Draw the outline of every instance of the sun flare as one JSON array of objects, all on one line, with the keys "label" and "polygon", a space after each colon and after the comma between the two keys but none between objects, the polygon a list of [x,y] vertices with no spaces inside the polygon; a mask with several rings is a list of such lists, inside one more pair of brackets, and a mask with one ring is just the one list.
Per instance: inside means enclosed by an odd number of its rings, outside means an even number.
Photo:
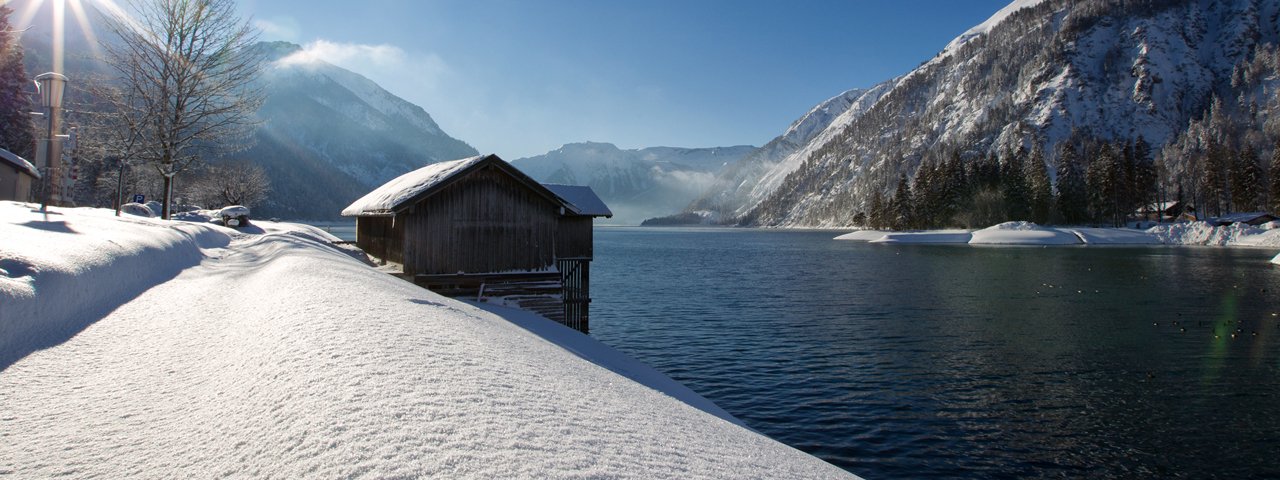
[{"label": "sun flare", "polygon": [[[126,12],[113,0],[32,0],[17,9],[16,24],[19,28],[41,30],[48,28],[52,42],[51,62],[53,72],[64,73],[66,49],[65,42],[66,14],[69,10],[76,25],[87,41],[90,51],[85,53],[97,56],[101,53],[98,38],[89,17],[95,11],[103,15],[118,18],[128,18]],[[46,3],[51,10],[51,25],[42,25],[35,22],[37,16]]]}]

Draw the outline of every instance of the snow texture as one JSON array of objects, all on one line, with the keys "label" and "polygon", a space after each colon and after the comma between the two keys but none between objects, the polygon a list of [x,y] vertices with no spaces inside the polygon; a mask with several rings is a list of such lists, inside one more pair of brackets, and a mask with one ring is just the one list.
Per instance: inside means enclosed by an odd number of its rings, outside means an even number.
[{"label": "snow texture", "polygon": [[944,49],[940,55],[945,56],[950,55],[955,52],[958,48],[976,37],[987,34],[990,30],[1001,22],[1010,15],[1019,10],[1035,6],[1043,2],[1045,0],[1014,0],[1013,2],[998,11],[985,21],[971,28],[950,42]]},{"label": "snow texture", "polygon": [[1280,247],[1280,221],[1274,221],[1255,227],[1240,223],[1220,226],[1201,221],[1159,225],[1146,230],[1114,228],[1060,227],[1044,227],[1028,222],[1008,222],[977,231],[945,230],[910,232],[890,232],[870,230],[861,230],[838,236],[834,240],[861,241],[875,243],[902,244],[910,243],[921,244],[1028,245],[1199,245],[1203,246]]},{"label": "snow texture", "polygon": [[575,208],[579,215],[611,217],[613,215],[611,211],[589,186],[550,184],[542,184],[557,196]]},{"label": "snow texture", "polygon": [[469,305],[431,293],[358,262],[330,243],[334,238],[312,227],[261,222],[257,235],[211,225],[122,216],[100,209],[57,209],[46,217],[25,204],[0,201],[0,259],[0,332],[4,332],[0,370],[0,472],[24,478],[233,476],[294,478],[375,477],[483,478],[605,477],[623,478],[845,478],[848,473],[736,424],[727,414],[664,376],[593,340],[531,314]]},{"label": "snow texture", "polygon": [[432,164],[404,174],[384,184],[358,199],[341,212],[342,216],[375,215],[391,215],[397,206],[451,177],[455,174],[485,159],[488,155],[478,155],[472,157]]},{"label": "snow texture", "polygon": [[1082,239],[1078,236],[1069,232],[1043,227],[1030,222],[1020,221],[1016,222],[1007,222],[973,232],[969,244],[980,245],[1067,245],[1084,243]]},{"label": "snow texture", "polygon": [[860,241],[867,242],[879,239],[892,232],[877,230],[860,230],[841,235],[834,238],[836,240]]},{"label": "snow texture", "polygon": [[884,235],[880,238],[871,241],[871,243],[886,243],[890,244],[905,243],[918,244],[941,243],[958,243],[960,244],[969,243],[972,238],[972,233],[968,231],[958,230],[942,230],[938,231],[889,233]]}]

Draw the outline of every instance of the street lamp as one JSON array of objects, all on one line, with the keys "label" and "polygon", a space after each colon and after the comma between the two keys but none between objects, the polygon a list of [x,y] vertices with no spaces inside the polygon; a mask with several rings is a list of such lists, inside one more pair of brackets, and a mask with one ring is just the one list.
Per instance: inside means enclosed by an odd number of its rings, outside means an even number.
[{"label": "street lamp", "polygon": [[41,211],[45,211],[49,202],[53,187],[60,184],[59,167],[61,163],[61,142],[57,137],[57,133],[60,129],[61,111],[63,96],[68,78],[62,74],[51,72],[36,76],[35,80],[41,97],[41,105],[44,109],[47,122],[47,135],[44,140],[45,144],[43,159],[43,166],[46,170],[42,178]]}]

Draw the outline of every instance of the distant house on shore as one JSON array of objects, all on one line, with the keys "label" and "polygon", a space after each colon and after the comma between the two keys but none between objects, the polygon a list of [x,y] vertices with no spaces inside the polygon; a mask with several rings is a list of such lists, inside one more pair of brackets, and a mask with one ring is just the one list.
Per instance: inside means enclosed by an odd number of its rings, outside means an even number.
[{"label": "distant house on shore", "polygon": [[[1143,205],[1133,216],[1134,220],[1163,222],[1184,221],[1188,218],[1194,221],[1194,216],[1195,208],[1180,201],[1170,201]],[[1190,216],[1184,218],[1184,213]]]},{"label": "distant house on shore", "polygon": [[1236,223],[1241,223],[1252,226],[1256,226],[1276,220],[1280,218],[1268,213],[1262,212],[1246,212],[1244,213],[1234,213],[1209,219],[1208,222],[1216,226],[1221,226],[1230,225]]},{"label": "distant house on shore", "polygon": [[[586,333],[588,325],[589,265],[593,254],[592,219],[613,214],[588,186],[542,185],[495,155],[484,155],[429,165],[391,180],[343,209],[342,215],[357,218],[356,245],[369,254],[384,261],[401,264],[403,277],[417,284],[448,295],[503,296]],[[547,300],[557,294],[559,303]]]},{"label": "distant house on shore", "polygon": [[38,181],[41,177],[36,168],[28,161],[6,149],[0,148],[0,200],[11,200],[25,202],[31,200],[31,191],[33,183]]}]

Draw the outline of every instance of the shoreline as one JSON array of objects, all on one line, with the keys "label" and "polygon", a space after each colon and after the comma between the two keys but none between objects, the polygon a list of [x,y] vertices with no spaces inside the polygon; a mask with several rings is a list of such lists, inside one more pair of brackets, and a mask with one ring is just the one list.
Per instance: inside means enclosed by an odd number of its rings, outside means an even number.
[{"label": "shoreline", "polygon": [[910,231],[857,230],[834,237],[834,240],[887,244],[1018,246],[1190,246],[1280,249],[1280,221],[1254,226],[1236,224],[1215,226],[1202,221],[1160,225],[1147,229],[1084,227],[1047,227],[1028,222],[1008,222],[977,230],[964,230],[958,229]]}]

